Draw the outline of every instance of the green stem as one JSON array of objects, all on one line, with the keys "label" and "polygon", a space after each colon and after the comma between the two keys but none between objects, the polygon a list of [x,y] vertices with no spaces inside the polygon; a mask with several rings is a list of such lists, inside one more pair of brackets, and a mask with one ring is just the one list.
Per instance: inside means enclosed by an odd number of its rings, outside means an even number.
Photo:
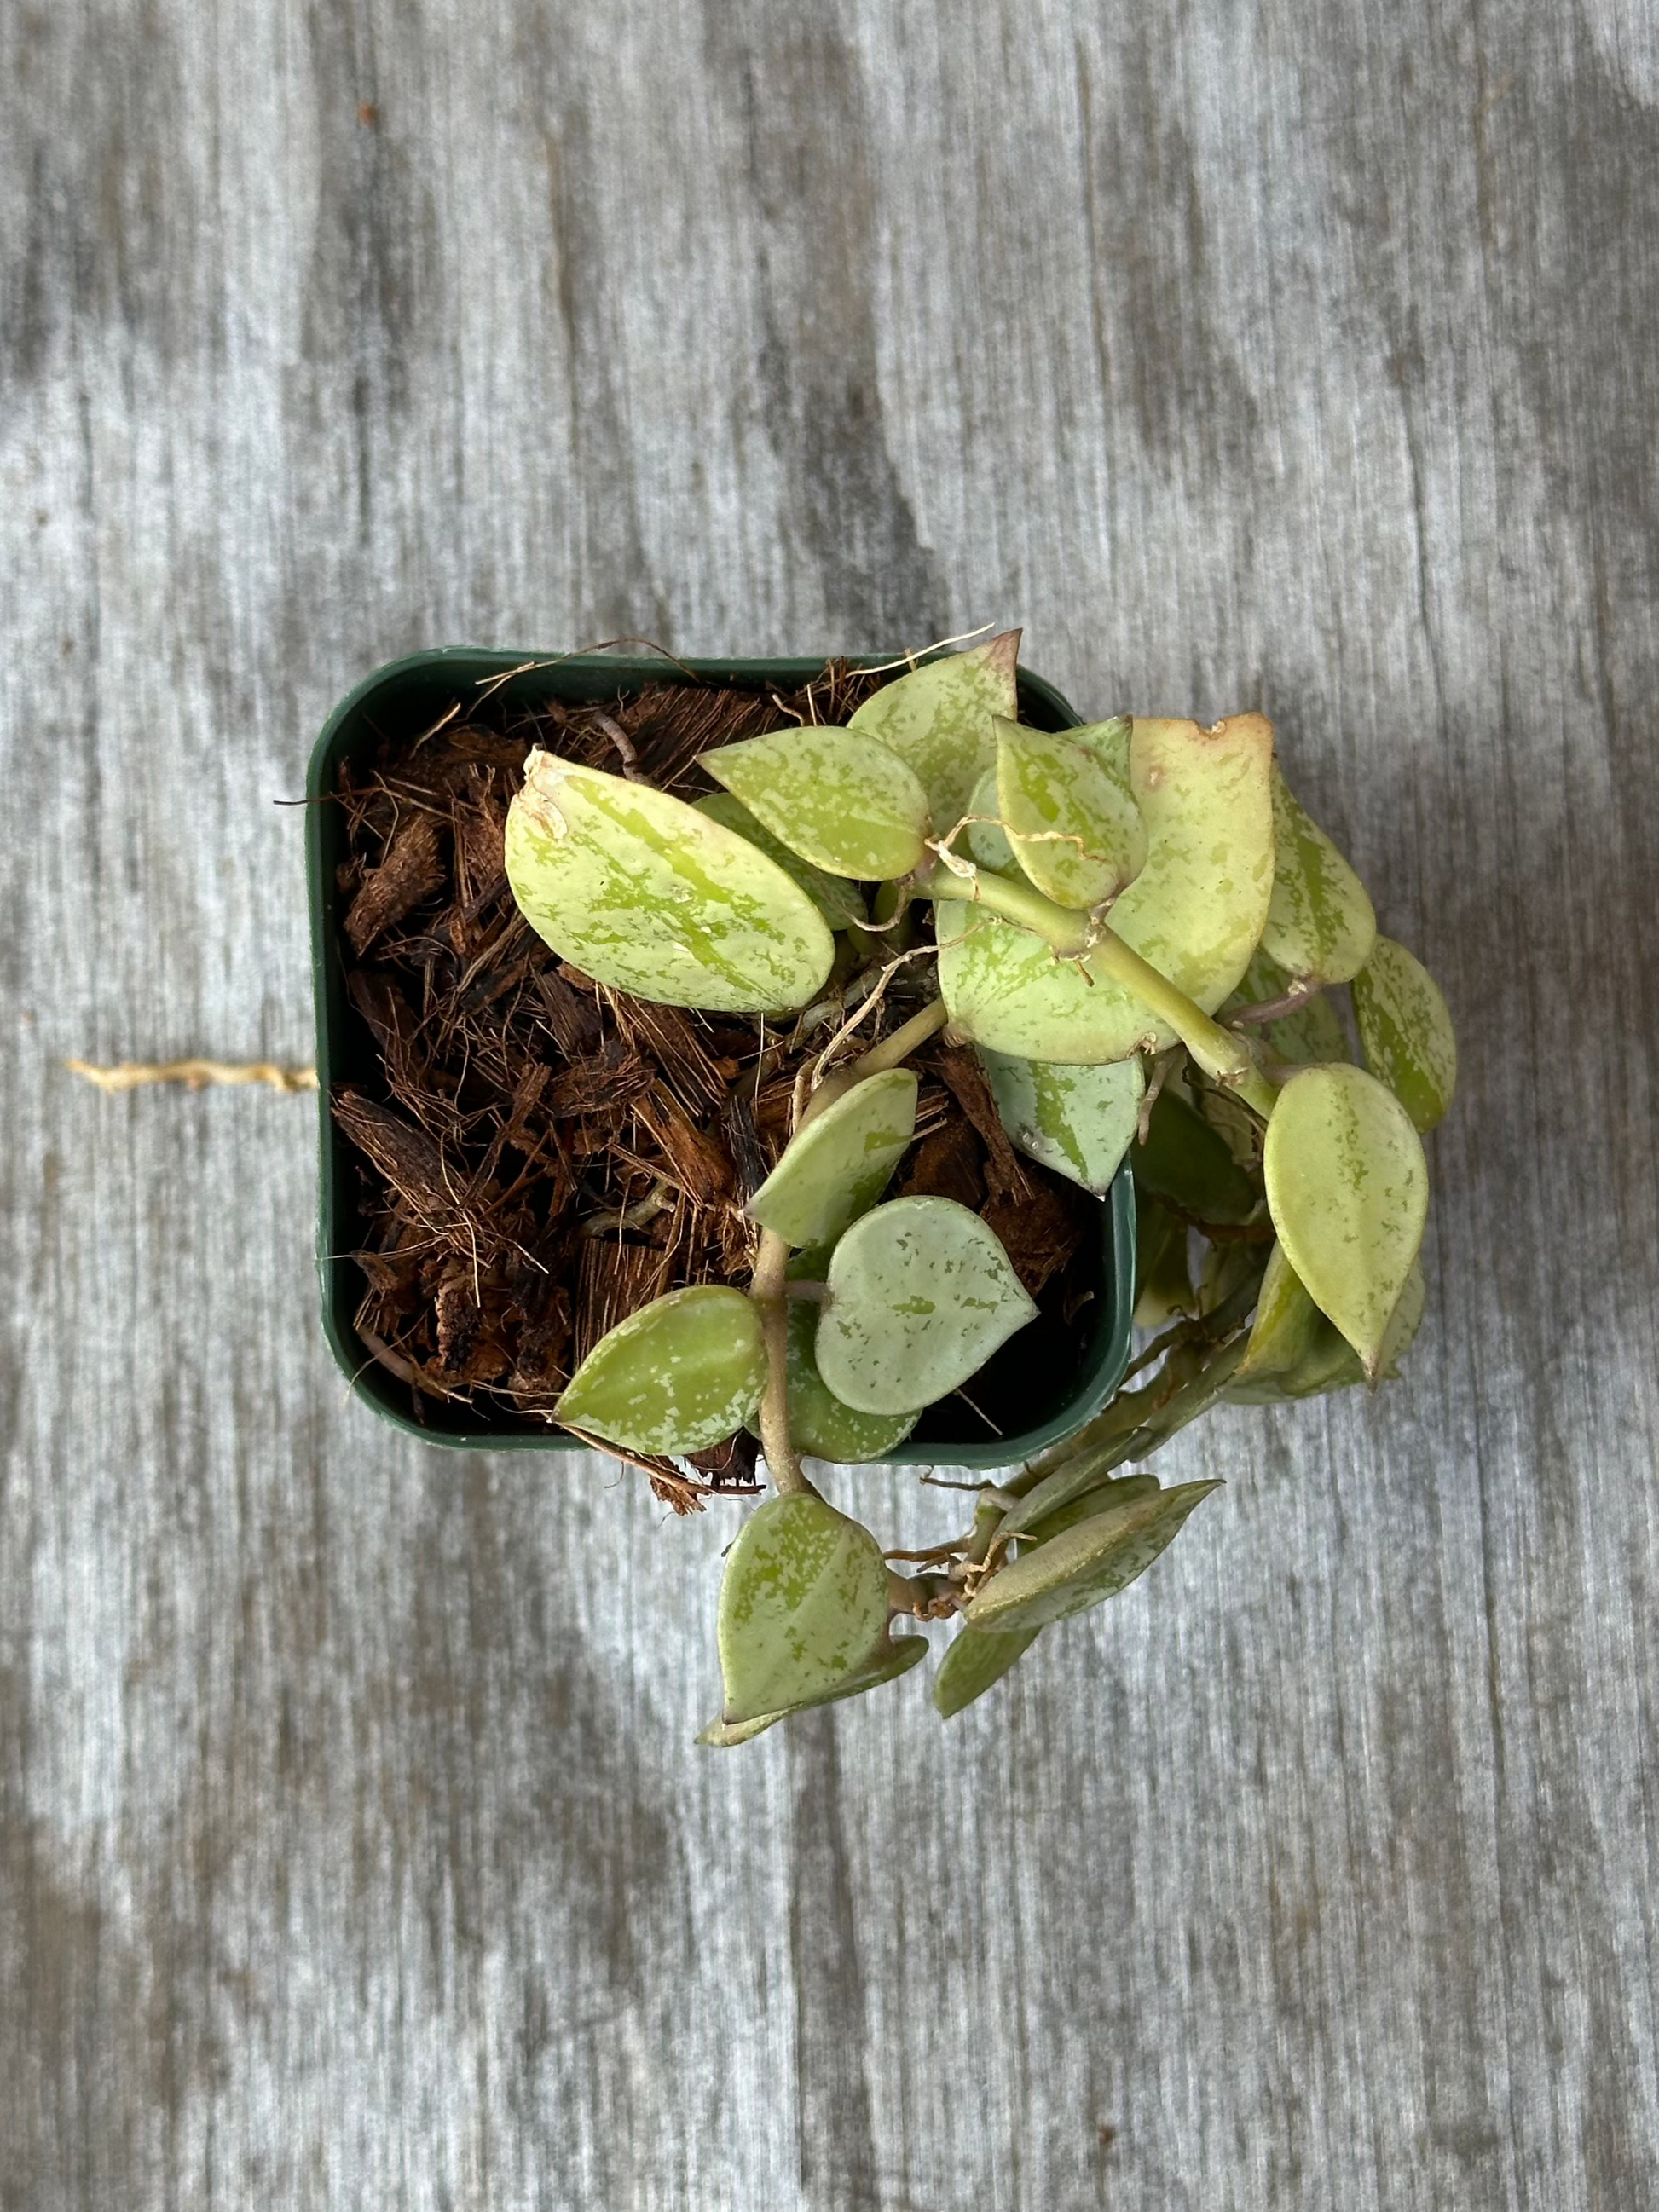
[{"label": "green stem", "polygon": [[805,1473],[790,1437],[787,1403],[787,1273],[790,1249],[782,1238],[771,1230],[762,1230],[749,1295],[759,1310],[767,1354],[767,1379],[758,1414],[762,1447],[773,1480],[780,1494],[818,1494]]},{"label": "green stem", "polygon": [[1238,1036],[1214,1021],[1099,919],[1056,904],[1028,885],[977,870],[964,877],[936,862],[918,876],[918,888],[934,899],[976,903],[1042,938],[1062,959],[1087,954],[1090,971],[1097,978],[1115,981],[1129,991],[1174,1032],[1204,1073],[1233,1090],[1265,1120],[1270,1116],[1278,1095]]},{"label": "green stem", "polygon": [[815,1090],[802,1113],[799,1127],[803,1127],[860,1082],[896,1066],[945,1026],[949,1015],[942,1000],[935,1000],[848,1066],[825,1079]]}]

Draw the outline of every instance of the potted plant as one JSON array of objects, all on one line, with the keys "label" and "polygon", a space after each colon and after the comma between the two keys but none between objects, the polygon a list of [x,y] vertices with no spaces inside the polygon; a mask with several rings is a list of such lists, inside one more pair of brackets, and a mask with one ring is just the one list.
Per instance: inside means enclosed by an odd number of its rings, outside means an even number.
[{"label": "potted plant", "polygon": [[[725,1703],[705,1741],[737,1743],[793,1711],[891,1680],[927,1648],[893,1621],[960,1620],[933,1686],[947,1716],[982,1693],[1052,1625],[1114,1595],[1153,1561],[1213,1483],[1162,1488],[1144,1462],[1215,1401],[1294,1398],[1391,1374],[1420,1320],[1427,1176],[1420,1138],[1450,1101],[1455,1047],[1441,995],[1410,954],[1379,935],[1364,886],[1285,787],[1266,719],[1080,720],[1017,664],[1015,633],[967,651],[871,671],[846,663],[681,668],[678,684],[605,660],[473,668],[431,730],[404,712],[404,751],[339,782],[357,698],[330,725],[314,774],[313,845],[325,1067],[337,1123],[397,1200],[357,1257],[370,1286],[336,1348],[468,1427],[480,1389],[513,1400],[515,1443],[560,1428],[643,1463],[659,1484],[751,1489],[762,1462],[775,1493],[750,1512],[726,1560],[718,1616]],[[807,1462],[902,1456],[1018,1468],[982,1486],[969,1528],[924,1556],[893,1552],[820,1491]],[[349,994],[385,1076],[379,1099],[330,1065]],[[422,998],[365,960],[394,915]],[[493,1074],[495,1105],[478,1106],[479,1071],[525,1018],[541,1039]],[[1040,1420],[1022,1419],[1022,1374],[1036,1378],[1063,1368]],[[465,1048],[441,1079],[422,1039],[447,1023]],[[1364,1066],[1331,995],[1346,985]],[[325,1200],[341,1183],[335,1134],[325,1141]],[[494,727],[478,719],[479,694],[509,702]],[[339,1209],[327,1221],[329,1267],[343,1255]],[[1149,1338],[1129,1364],[1129,1307]],[[446,838],[453,881],[434,909]],[[542,1163],[541,1212],[522,1196]],[[391,678],[433,678],[431,656]],[[651,1054],[664,1082],[635,1090]],[[489,957],[467,934],[485,914]]]}]

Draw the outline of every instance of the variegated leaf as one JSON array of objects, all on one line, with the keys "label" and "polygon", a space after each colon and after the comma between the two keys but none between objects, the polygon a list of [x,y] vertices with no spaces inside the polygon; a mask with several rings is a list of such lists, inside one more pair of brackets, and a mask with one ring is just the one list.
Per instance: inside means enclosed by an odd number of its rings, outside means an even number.
[{"label": "variegated leaf", "polygon": [[856,1218],[875,1204],[913,1138],[919,1083],[913,1071],[896,1067],[860,1082],[798,1132],[746,1209],[753,1218],[796,1248],[832,1242]]},{"label": "variegated leaf", "polygon": [[1139,1057],[1100,1066],[1061,1066],[1022,1060],[981,1049],[980,1056],[1003,1123],[1015,1144],[1036,1161],[1100,1197],[1108,1190],[1135,1134],[1146,1079]]},{"label": "variegated leaf", "polygon": [[706,751],[699,757],[699,765],[735,796],[783,843],[819,869],[859,881],[893,880],[913,872],[922,858],[930,823],[927,794],[908,762],[866,731],[810,726],[774,732]]},{"label": "variegated leaf", "polygon": [[696,811],[717,822],[757,847],[783,870],[810,897],[832,931],[863,925],[869,919],[866,896],[857,883],[813,866],[777,838],[731,793],[722,790],[702,796],[695,802]]},{"label": "variegated leaf", "polygon": [[884,1655],[889,1618],[888,1571],[879,1547],[869,1532],[813,1494],[798,1493],[768,1499],[750,1516],[727,1556],[719,1603],[718,1634],[725,1697],[723,1719],[727,1725],[741,1724],[835,1694]]},{"label": "variegated leaf", "polygon": [[1420,1133],[1435,1127],[1449,1109],[1455,1089],[1457,1059],[1455,1032],[1446,1002],[1428,972],[1408,951],[1391,939],[1379,935],[1368,961],[1353,982],[1353,1004],[1367,1066],[1402,1103]]},{"label": "variegated leaf", "polygon": [[1305,813],[1275,765],[1271,779],[1276,856],[1271,900],[1261,942],[1267,952],[1293,979],[1329,984],[1348,981],[1363,965],[1376,938],[1375,914],[1363,883],[1330,839]]},{"label": "variegated leaf", "polygon": [[514,896],[532,927],[556,951],[602,984],[664,1003],[726,1012],[781,1012],[805,1005],[823,984],[834,959],[835,940],[813,902],[784,871],[747,840],[671,795],[532,749],[526,763],[526,782],[509,809],[505,841],[506,868]]},{"label": "variegated leaf", "polygon": [[1147,835],[1139,806],[1113,780],[1091,751],[1069,734],[1048,733],[1000,720],[995,724],[998,748],[996,781],[1000,815],[1015,856],[1030,881],[1047,896],[1068,908],[1088,909],[1115,898],[1140,870],[1147,855]]},{"label": "variegated leaf", "polygon": [[1420,1139],[1407,1112],[1384,1086],[1364,1071],[1346,1065],[1301,1068],[1284,1085],[1267,1127],[1263,1170],[1269,1207],[1284,1255],[1315,1302],[1352,1346],[1369,1377],[1379,1370],[1386,1332],[1421,1243],[1427,1211],[1428,1177]]},{"label": "variegated leaf", "polygon": [[967,811],[981,775],[995,763],[993,717],[1013,718],[1017,712],[1016,665],[1020,633],[1014,630],[966,652],[940,656],[896,678],[871,696],[854,713],[848,726],[881,740],[910,764],[927,792],[936,835],[945,836]]},{"label": "variegated leaf", "polygon": [[992,1630],[1002,1634],[1044,1626],[1097,1604],[1119,1593],[1149,1567],[1177,1533],[1192,1510],[1220,1484],[1208,1480],[1116,1499],[994,1574],[967,1607],[964,1616],[971,1631]]},{"label": "variegated leaf", "polygon": [[925,1638],[913,1635],[889,1639],[874,1657],[831,1690],[799,1699],[782,1709],[765,1713],[746,1722],[729,1723],[721,1717],[710,1724],[695,1739],[699,1745],[714,1747],[732,1747],[750,1740],[795,1712],[860,1695],[902,1676],[922,1660],[929,1648]]},{"label": "variegated leaf", "polygon": [[766,1377],[766,1356],[759,1316],[750,1299],[734,1288],[705,1285],[675,1291],[633,1312],[608,1333],[583,1361],[554,1408],[559,1420],[637,1451],[653,1454],[690,1452],[720,1443],[744,1426],[758,1407]]}]

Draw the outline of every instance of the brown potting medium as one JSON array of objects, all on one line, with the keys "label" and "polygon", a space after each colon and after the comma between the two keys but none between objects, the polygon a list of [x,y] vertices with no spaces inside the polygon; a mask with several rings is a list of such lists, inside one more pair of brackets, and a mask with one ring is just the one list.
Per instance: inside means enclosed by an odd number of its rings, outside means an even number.
[{"label": "brown potting medium", "polygon": [[[794,694],[676,681],[599,702],[496,695],[434,728],[385,729],[372,757],[348,757],[337,774],[345,855],[337,870],[346,992],[375,1042],[368,1078],[336,1087],[329,1103],[361,1166],[358,1335],[369,1354],[410,1389],[412,1408],[456,1400],[551,1424],[553,1405],[580,1358],[624,1315],[666,1291],[698,1282],[746,1282],[752,1231],[742,1210],[783,1148],[798,1085],[850,1012],[833,979],[821,1004],[781,1023],[684,1012],[606,989],[558,960],[517,911],[502,867],[505,816],[532,744],[649,781],[690,799],[715,787],[696,764],[707,748],[799,722],[842,723],[881,678],[834,662]],[[894,1192],[948,1194],[984,1215],[1040,1306],[1051,1355],[1074,1363],[1100,1286],[1099,1206],[1092,1198],[1014,1152],[972,1052],[936,1042],[914,1061],[921,1078],[916,1145],[900,1169]],[[929,1411],[917,1433],[940,1444],[984,1444],[1026,1427],[1036,1329],[1016,1338],[963,1395]],[[872,940],[877,963],[910,950],[858,1027],[857,1046],[877,1041],[933,994],[931,953],[915,933],[896,947]],[[716,1487],[750,1485],[755,1450],[745,1437],[696,1459]],[[647,1467],[661,1492],[684,1508],[696,1492],[667,1461]]]}]

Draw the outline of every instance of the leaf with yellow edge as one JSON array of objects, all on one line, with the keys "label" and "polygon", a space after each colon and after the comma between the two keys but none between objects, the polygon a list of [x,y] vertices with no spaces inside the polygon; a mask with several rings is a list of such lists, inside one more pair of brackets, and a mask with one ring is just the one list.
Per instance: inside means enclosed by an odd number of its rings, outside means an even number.
[{"label": "leaf with yellow edge", "polygon": [[[1243,975],[1267,917],[1273,884],[1272,727],[1261,715],[1242,715],[1203,730],[1196,723],[1135,720],[1130,739],[1131,780],[1149,837],[1146,864],[1111,908],[1111,928],[1207,1012],[1213,1012]],[[940,988],[956,1028],[981,1045],[1022,1058],[1065,1064],[1100,1064],[1171,1045],[1174,1035],[1132,993],[1096,971],[1089,959],[1059,961],[1043,940],[965,902],[939,902],[935,914]]]},{"label": "leaf with yellow edge", "polygon": [[759,1316],[753,1302],[735,1288],[703,1284],[671,1292],[629,1315],[605,1335],[581,1364],[554,1408],[557,1419],[641,1453],[693,1452],[721,1442],[744,1425],[758,1408],[766,1377],[766,1354]]},{"label": "leaf with yellow edge", "polygon": [[819,869],[860,881],[892,880],[912,873],[922,859],[930,822],[927,794],[906,760],[866,730],[807,726],[770,733],[703,752],[698,764],[735,796],[782,842]]},{"label": "leaf with yellow edge", "polygon": [[1403,946],[1379,934],[1370,958],[1352,984],[1354,1009],[1367,1065],[1403,1103],[1418,1129],[1425,1133],[1435,1127],[1448,1111],[1455,1089],[1457,1062],[1455,1036],[1446,1001],[1425,969]]},{"label": "leaf with yellow edge", "polygon": [[1115,898],[1143,866],[1147,853],[1146,829],[1133,799],[1121,790],[1091,750],[1071,736],[1028,729],[999,720],[995,725],[998,749],[996,784],[1000,815],[1016,858],[1030,880],[1043,895],[1068,908],[1088,909]]},{"label": "leaf with yellow edge", "polygon": [[833,1695],[885,1655],[890,1611],[887,1565],[871,1533],[810,1492],[769,1498],[749,1516],[726,1558],[719,1603],[718,1632],[726,1724],[742,1723]]},{"label": "leaf with yellow edge", "polygon": [[691,806],[649,786],[604,774],[537,749],[526,757],[525,784],[509,808],[505,842],[505,866],[514,899],[533,928],[554,950],[600,983],[665,1004],[733,1012],[781,1012],[806,1005],[825,981],[835,956],[835,939],[807,893],[756,846]]},{"label": "leaf with yellow edge", "polygon": [[909,763],[927,792],[936,835],[944,836],[968,811],[980,778],[996,760],[993,717],[1013,718],[1017,712],[1016,669],[1020,632],[1012,630],[963,653],[941,655],[884,685],[859,706],[848,726],[879,739]]},{"label": "leaf with yellow edge", "polygon": [[1365,962],[1376,935],[1374,909],[1362,881],[1330,839],[1306,814],[1275,765],[1271,776],[1275,853],[1272,897],[1261,941],[1267,953],[1295,980],[1331,984],[1349,981]]},{"label": "leaf with yellow edge", "polygon": [[1364,1071],[1346,1065],[1300,1068],[1284,1085],[1267,1127],[1262,1165],[1269,1209],[1284,1255],[1314,1301],[1354,1349],[1368,1376],[1378,1373],[1388,1328],[1421,1243],[1427,1212],[1428,1177],[1421,1142],[1408,1115],[1391,1092]]},{"label": "leaf with yellow edge", "polygon": [[909,1069],[895,1067],[860,1082],[798,1131],[746,1209],[750,1217],[796,1248],[832,1242],[878,1200],[913,1138],[920,1079]]}]

